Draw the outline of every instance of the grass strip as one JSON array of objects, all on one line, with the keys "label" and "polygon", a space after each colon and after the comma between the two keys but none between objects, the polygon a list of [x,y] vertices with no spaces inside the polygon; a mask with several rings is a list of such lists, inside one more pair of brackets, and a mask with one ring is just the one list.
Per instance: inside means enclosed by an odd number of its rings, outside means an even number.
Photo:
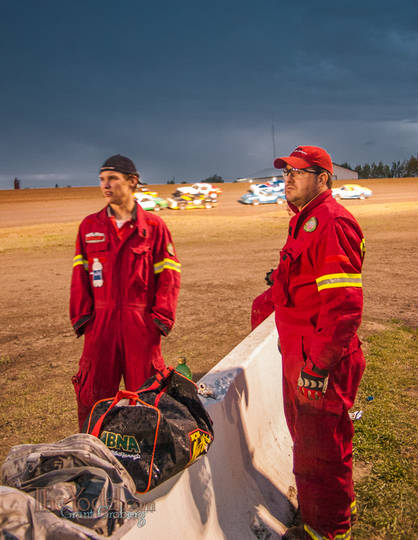
[{"label": "grass strip", "polygon": [[0,228],[0,253],[18,250],[23,250],[30,251],[47,248],[66,247],[74,247],[78,224],[76,221],[69,223],[53,223],[16,227],[4,228]]},{"label": "grass strip", "polygon": [[[288,215],[284,212],[278,215],[274,212],[251,216],[216,216],[204,214],[186,215],[187,219],[182,219],[182,215],[167,212],[165,216],[161,216],[168,226],[175,240],[176,246],[183,245],[190,246],[208,244],[217,244],[221,242],[229,243],[232,237],[247,239],[257,239],[276,236],[278,228],[287,231]],[[74,248],[79,222],[70,222],[68,223],[50,223],[16,227],[0,228],[0,253],[18,250],[34,250],[47,248],[64,247]]]},{"label": "grass strip", "polygon": [[362,539],[380,538],[389,539],[410,539],[418,537],[417,524],[418,509],[416,501],[417,487],[416,470],[417,458],[416,445],[417,390],[414,376],[418,351],[417,331],[404,326],[394,320],[386,330],[369,336],[366,340],[365,345],[367,364],[356,402],[356,408],[364,410],[363,418],[355,424],[354,453],[355,461],[370,466],[370,474],[355,485],[360,514],[359,524],[354,527],[355,538]]}]

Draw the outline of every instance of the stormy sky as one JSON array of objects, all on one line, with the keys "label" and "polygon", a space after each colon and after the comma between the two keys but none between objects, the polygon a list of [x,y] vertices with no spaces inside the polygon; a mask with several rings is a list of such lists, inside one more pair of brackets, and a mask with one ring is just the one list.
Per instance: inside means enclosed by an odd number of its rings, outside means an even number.
[{"label": "stormy sky", "polygon": [[20,177],[24,187],[43,187],[55,185],[91,185],[96,183],[99,165],[112,154],[121,153],[132,157],[146,182],[164,182],[175,176],[176,181],[201,179],[216,173],[230,180],[273,165],[272,124],[275,131],[276,155],[287,155],[298,144],[315,144],[327,148],[336,163],[348,162],[352,165],[381,160],[385,163],[405,159],[418,151],[417,125],[418,5],[415,0],[310,1],[268,0],[157,1],[125,0],[47,0],[22,2],[2,2],[0,22],[1,59],[0,188],[10,188],[13,177]]}]

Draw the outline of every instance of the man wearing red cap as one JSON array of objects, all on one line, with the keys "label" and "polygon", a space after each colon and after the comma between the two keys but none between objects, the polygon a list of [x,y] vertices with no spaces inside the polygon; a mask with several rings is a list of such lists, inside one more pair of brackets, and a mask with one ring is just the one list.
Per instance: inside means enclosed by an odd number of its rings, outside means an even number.
[{"label": "man wearing red cap", "polygon": [[298,146],[290,156],[276,159],[273,166],[283,170],[286,198],[294,215],[290,221],[287,241],[280,253],[279,267],[269,276],[272,286],[253,302],[252,323],[254,328],[274,309],[279,336],[283,367],[283,391],[286,420],[293,440],[294,471],[298,493],[299,508],[303,526],[289,528],[283,539],[351,539],[351,524],[355,517],[356,507],[352,477],[352,447],[353,427],[348,412],[354,401],[365,363],[356,331],[360,324],[363,305],[361,271],[364,254],[364,238],[359,225],[352,215],[332,197],[331,188],[333,169],[331,158],[322,148],[310,146]]},{"label": "man wearing red cap", "polygon": [[97,400],[111,397],[117,393],[122,375],[127,390],[137,390],[148,377],[164,367],[160,346],[161,335],[167,335],[174,323],[176,306],[180,283],[180,264],[176,256],[170,233],[162,219],[143,210],[134,200],[134,192],[140,178],[134,164],[130,159],[120,155],[115,155],[107,159],[100,170],[100,187],[107,204],[100,212],[88,216],[82,221],[77,235],[71,287],[70,310],[71,321],[77,336],[85,335],[84,347],[79,366],[79,371],[73,378],[77,400],[79,425],[81,429],[91,407]]}]

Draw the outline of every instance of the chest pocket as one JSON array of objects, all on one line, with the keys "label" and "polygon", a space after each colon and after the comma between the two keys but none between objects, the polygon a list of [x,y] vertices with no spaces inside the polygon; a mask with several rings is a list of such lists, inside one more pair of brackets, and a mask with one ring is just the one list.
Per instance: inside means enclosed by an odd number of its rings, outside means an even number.
[{"label": "chest pocket", "polygon": [[106,235],[104,233],[102,234],[96,233],[97,237],[96,240],[93,236],[89,241],[87,234],[84,242],[85,250],[87,255],[90,256],[95,253],[101,253],[108,250],[109,242]]},{"label": "chest pocket", "polygon": [[153,264],[150,246],[145,244],[134,247],[131,247],[131,259],[132,263],[131,268],[131,282],[145,291],[148,287],[149,281],[153,275]]},{"label": "chest pocket", "polygon": [[274,281],[273,290],[273,299],[276,304],[280,306],[291,306],[292,302],[289,290],[291,276],[297,272],[298,267],[302,253],[309,247],[304,241],[290,239],[283,248],[280,253],[280,258],[278,274]]},{"label": "chest pocket", "polygon": [[85,242],[85,250],[88,262],[89,268],[89,272],[91,272],[94,259],[98,259],[104,268],[106,262],[108,258],[109,242],[105,240],[106,241],[94,242]]},{"label": "chest pocket", "polygon": [[109,280],[108,259],[109,251],[109,243],[106,239],[99,241],[86,241],[84,247],[88,264],[88,270],[90,282],[93,288],[94,295],[96,299],[100,299],[103,295],[107,284]]}]

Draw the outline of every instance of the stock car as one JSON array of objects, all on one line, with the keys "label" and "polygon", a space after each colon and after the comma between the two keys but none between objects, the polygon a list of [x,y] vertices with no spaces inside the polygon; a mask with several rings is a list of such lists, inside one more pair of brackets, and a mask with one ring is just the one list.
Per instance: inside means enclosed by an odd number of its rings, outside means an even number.
[{"label": "stock car", "polygon": [[283,191],[285,186],[285,185],[284,181],[278,180],[271,180],[273,181],[268,181],[264,183],[254,184],[251,185],[249,189],[252,191],[255,191],[259,189],[264,189],[278,191]]},{"label": "stock car", "polygon": [[213,186],[212,184],[204,182],[199,182],[201,183],[196,183],[191,186],[179,187],[176,192],[175,195],[202,195],[206,196],[212,199],[216,199],[222,192],[222,190]]},{"label": "stock car", "polygon": [[249,191],[238,200],[244,204],[250,204],[254,205],[270,203],[282,204],[285,200],[284,182],[268,182],[263,184],[255,184],[250,186]]},{"label": "stock car", "polygon": [[283,204],[285,200],[285,196],[284,191],[281,191],[261,188],[257,190],[250,190],[242,196],[239,200],[240,203],[255,205],[272,203],[273,204]]},{"label": "stock car", "polygon": [[144,210],[149,210],[157,211],[168,206],[168,201],[165,199],[151,195],[152,194],[142,192],[138,192],[134,194],[135,199]]},{"label": "stock car", "polygon": [[268,183],[258,184],[252,184],[249,189],[249,191],[256,193],[260,190],[264,190],[270,192],[284,192],[285,187],[284,182],[279,183],[275,183],[267,182]]},{"label": "stock car", "polygon": [[332,194],[334,198],[345,199],[364,199],[369,198],[372,194],[372,190],[369,189],[356,184],[346,184],[340,187],[332,189]]},{"label": "stock car", "polygon": [[200,194],[189,194],[177,195],[175,194],[167,200],[168,204],[168,208],[175,210],[196,209],[210,209],[216,205],[216,200],[212,199],[211,197]]}]

